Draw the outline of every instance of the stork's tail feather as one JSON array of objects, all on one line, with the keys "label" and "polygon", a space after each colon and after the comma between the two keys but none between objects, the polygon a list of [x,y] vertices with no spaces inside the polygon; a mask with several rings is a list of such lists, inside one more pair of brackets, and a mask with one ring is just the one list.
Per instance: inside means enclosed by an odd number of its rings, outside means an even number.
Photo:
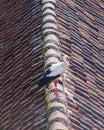
[{"label": "stork's tail feather", "polygon": [[39,84],[39,88],[42,87],[48,83],[47,81],[47,77],[44,77],[40,79]]}]

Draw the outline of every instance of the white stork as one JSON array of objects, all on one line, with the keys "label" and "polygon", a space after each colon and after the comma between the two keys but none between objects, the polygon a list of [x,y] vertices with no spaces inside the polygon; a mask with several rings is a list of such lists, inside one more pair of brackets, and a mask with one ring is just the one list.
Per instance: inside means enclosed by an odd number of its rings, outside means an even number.
[{"label": "white stork", "polygon": [[[48,84],[53,81],[54,81],[59,77],[63,74],[65,67],[70,65],[70,61],[68,56],[66,55],[64,55],[62,59],[64,61],[56,63],[51,65],[47,70],[42,78],[40,79],[39,83],[39,87],[43,87],[44,89],[44,86]],[[55,82],[54,82],[56,87],[56,85],[58,84]]]}]

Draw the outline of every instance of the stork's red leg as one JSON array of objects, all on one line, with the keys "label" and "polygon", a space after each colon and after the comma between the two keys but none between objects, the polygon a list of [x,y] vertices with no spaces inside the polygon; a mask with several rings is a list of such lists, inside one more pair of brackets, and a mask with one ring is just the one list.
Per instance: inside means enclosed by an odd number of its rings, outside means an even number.
[{"label": "stork's red leg", "polygon": [[57,97],[58,95],[57,84],[57,80],[55,80],[54,83],[55,89],[54,93]]}]

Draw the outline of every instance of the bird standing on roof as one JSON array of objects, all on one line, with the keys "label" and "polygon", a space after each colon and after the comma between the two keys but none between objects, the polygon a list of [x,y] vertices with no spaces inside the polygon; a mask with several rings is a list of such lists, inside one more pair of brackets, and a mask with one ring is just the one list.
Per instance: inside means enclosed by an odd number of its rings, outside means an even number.
[{"label": "bird standing on roof", "polygon": [[43,87],[53,81],[58,78],[63,74],[65,67],[65,66],[69,66],[70,65],[70,61],[68,56],[66,55],[64,55],[63,58],[63,62],[59,62],[51,65],[47,70],[44,75],[40,80],[39,83],[39,87]]}]

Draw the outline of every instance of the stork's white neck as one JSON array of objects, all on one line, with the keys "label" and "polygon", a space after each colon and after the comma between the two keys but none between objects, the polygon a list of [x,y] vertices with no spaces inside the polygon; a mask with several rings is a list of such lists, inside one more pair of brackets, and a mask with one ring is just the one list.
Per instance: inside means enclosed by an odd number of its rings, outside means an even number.
[{"label": "stork's white neck", "polygon": [[60,62],[56,64],[55,65],[56,68],[57,66],[60,67],[65,67],[66,66],[64,62]]}]

